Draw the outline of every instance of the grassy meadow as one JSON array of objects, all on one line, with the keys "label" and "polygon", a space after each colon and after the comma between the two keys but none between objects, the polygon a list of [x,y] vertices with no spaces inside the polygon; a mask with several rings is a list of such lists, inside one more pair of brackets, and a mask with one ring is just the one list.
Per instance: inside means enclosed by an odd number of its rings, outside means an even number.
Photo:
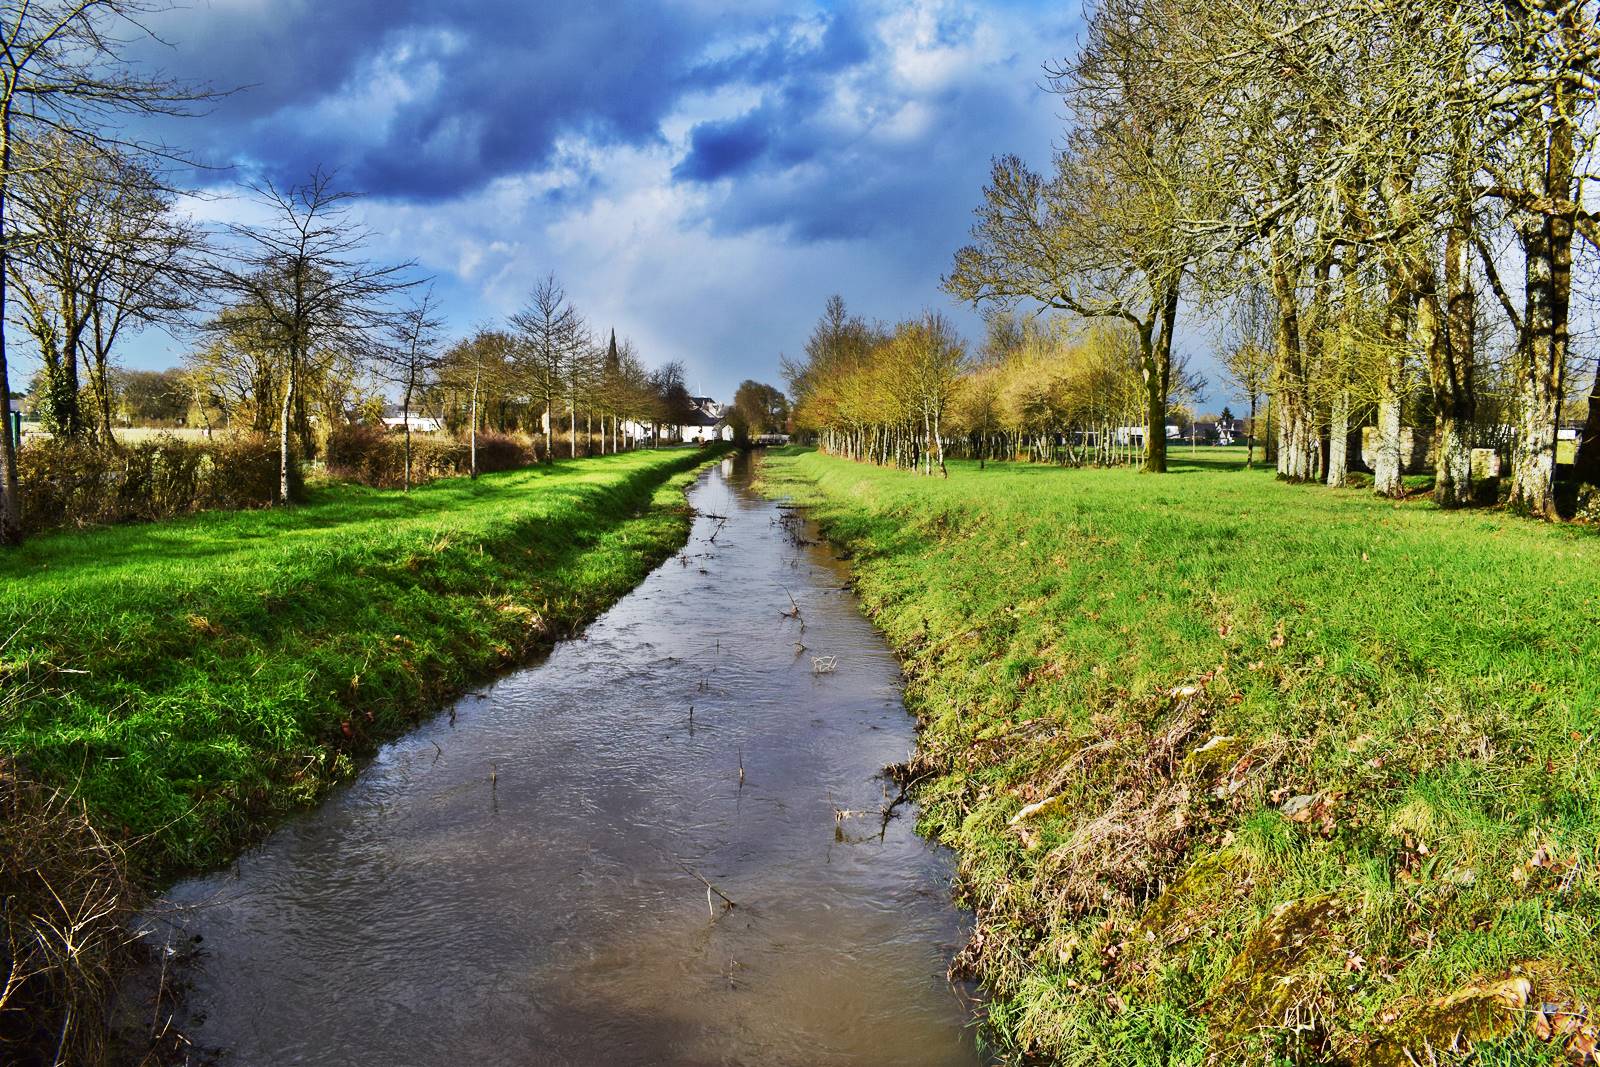
[{"label": "grassy meadow", "polygon": [[331,782],[353,774],[354,760],[472,682],[577,629],[628,589],[683,541],[689,521],[681,490],[708,453],[674,450],[632,453],[429,484],[408,495],[339,484],[312,490],[307,504],[286,510],[216,513],[157,523],[45,535],[0,555],[0,749],[30,774],[80,796],[101,825],[135,846],[137,867],[154,874],[218,863],[258,834],[272,815],[310,801]]},{"label": "grassy meadow", "polygon": [[1559,1062],[1593,1042],[1600,976],[1600,538],[1588,528],[1539,524],[1495,511],[1444,512],[1419,499],[1397,504],[1358,490],[1281,484],[1269,470],[1241,470],[1243,449],[1180,449],[1168,474],[955,462],[945,481],[792,449],[772,452],[762,473],[767,489],[812,505],[833,540],[853,553],[862,603],[904,659],[908,704],[921,722],[920,747],[907,772],[918,780],[924,830],[958,852],[960,895],[977,915],[975,936],[957,964],[990,989],[991,1038],[1010,1056],[1077,1064]]}]

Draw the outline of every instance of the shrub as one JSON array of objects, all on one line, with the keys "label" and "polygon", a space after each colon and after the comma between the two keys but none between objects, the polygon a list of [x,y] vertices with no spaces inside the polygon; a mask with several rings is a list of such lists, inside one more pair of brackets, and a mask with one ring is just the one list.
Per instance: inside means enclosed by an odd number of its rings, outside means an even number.
[{"label": "shrub", "polygon": [[[23,486],[24,524],[29,531],[162,519],[203,510],[237,509],[270,506],[277,496],[279,455],[276,442],[266,437],[229,437],[207,442],[190,442],[164,436],[108,449],[94,443],[51,439],[31,442],[19,452],[19,476]],[[304,485],[298,461],[290,469],[291,497],[299,496]]]},{"label": "shrub", "polygon": [[[327,466],[330,474],[379,488],[399,488],[404,484],[405,436],[372,425],[342,427],[331,435],[327,450]],[[438,478],[470,474],[471,457],[469,442],[448,436],[412,434],[412,484],[420,484]],[[480,473],[515,469],[536,463],[535,447],[525,437],[481,432],[478,438],[478,468]]]},{"label": "shrub", "polygon": [[478,469],[480,473],[509,470],[530,466],[538,461],[537,451],[531,440],[515,435],[479,432],[477,443]]}]

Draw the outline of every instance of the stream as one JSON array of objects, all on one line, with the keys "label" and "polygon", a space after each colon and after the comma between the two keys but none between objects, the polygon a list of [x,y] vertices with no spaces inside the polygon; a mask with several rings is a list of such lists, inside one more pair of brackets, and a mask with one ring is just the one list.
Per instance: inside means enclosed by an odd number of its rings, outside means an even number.
[{"label": "stream", "polygon": [[950,857],[915,835],[910,804],[880,817],[899,790],[879,773],[913,749],[913,723],[902,705],[898,662],[855,605],[846,570],[805,520],[751,491],[751,458],[731,457],[699,479],[688,495],[697,512],[688,544],[584,632],[382,749],[360,776],[313,811],[289,821],[230,869],[178,884],[147,923],[158,944],[197,945],[179,1024],[224,1064],[915,1065],[977,1065],[970,1000],[944,978],[949,959],[964,941],[966,920],[950,903]]}]

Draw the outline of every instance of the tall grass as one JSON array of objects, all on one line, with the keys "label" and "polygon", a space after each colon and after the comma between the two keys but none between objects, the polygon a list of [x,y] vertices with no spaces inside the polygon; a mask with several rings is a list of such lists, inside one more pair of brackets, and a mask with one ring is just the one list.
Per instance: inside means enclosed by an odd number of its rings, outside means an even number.
[{"label": "tall grass", "polygon": [[975,939],[960,960],[990,984],[996,1038],[1015,1053],[1077,1063],[1404,1061],[1404,1056],[1558,1057],[1571,1034],[1534,1040],[1541,1004],[1600,1006],[1600,953],[1596,952],[1600,851],[1600,539],[1587,529],[1536,524],[1494,511],[1442,512],[1425,503],[1380,502],[1364,492],[1286,485],[1215,450],[1209,460],[1175,452],[1173,474],[956,463],[944,482],[791,450],[767,461],[767,485],[814,504],[831,536],[854,549],[863,602],[905,660],[909,704],[922,720],[920,773],[925,830],[959,851],[962,893],[979,915]]}]

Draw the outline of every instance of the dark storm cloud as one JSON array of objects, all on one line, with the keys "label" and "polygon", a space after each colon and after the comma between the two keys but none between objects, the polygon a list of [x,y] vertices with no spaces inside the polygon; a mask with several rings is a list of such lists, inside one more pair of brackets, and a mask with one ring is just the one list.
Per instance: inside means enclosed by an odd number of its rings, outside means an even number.
[{"label": "dark storm cloud", "polygon": [[701,16],[644,2],[584,5],[444,4],[416,0],[257,3],[252,0],[177,11],[163,31],[178,44],[176,64],[171,54],[152,56],[182,75],[220,88],[246,86],[197,123],[186,123],[181,133],[208,162],[253,164],[281,177],[296,178],[317,164],[338,168],[351,183],[379,195],[425,199],[449,197],[478,187],[497,176],[546,163],[558,138],[571,132],[604,142],[642,143],[658,137],[661,118],[676,104],[684,86],[712,82],[711,72],[696,68],[705,45],[718,32],[738,31],[747,19]]},{"label": "dark storm cloud", "polygon": [[689,154],[673,169],[674,177],[683,180],[707,182],[735,175],[753,165],[765,152],[769,144],[764,116],[757,114],[730,120],[701,123],[691,131]]},{"label": "dark storm cloud", "polygon": [[[905,102],[882,84],[889,47],[871,21],[889,8],[857,5],[793,15],[742,5],[715,12],[701,5],[636,2],[577,5],[399,0],[217,0],[211,5],[174,12],[162,33],[178,45],[179,74],[217,86],[249,85],[180,133],[201,158],[293,182],[317,166],[334,168],[348,186],[395,201],[446,201],[481,188],[497,177],[548,166],[565,136],[596,146],[661,143],[663,122],[689,94],[735,87],[759,94],[759,103],[745,114],[704,120],[689,131],[687,150],[671,170],[674,181],[704,186],[734,178],[733,189],[707,206],[707,222],[719,233],[780,226],[800,242],[863,236],[916,221],[917,205],[945,201],[951,184],[969,201],[989,155],[1027,147],[1009,139],[1033,120],[1018,114],[1016,99],[979,85],[953,88],[918,101],[936,113],[926,132],[907,143],[841,130],[825,118],[831,85],[858,74],[870,104],[886,115]],[[943,11],[933,24],[933,42],[953,46],[974,35],[995,7]],[[550,198],[571,205],[604,185],[580,160],[562,160],[571,175]]]},{"label": "dark storm cloud", "polygon": [[877,43],[862,9],[849,8],[804,16],[763,14],[757,7],[736,7],[715,13],[693,6],[638,2],[562,6],[518,3],[441,4],[436,0],[219,0],[211,5],[174,11],[160,30],[179,47],[151,57],[184,77],[222,89],[241,86],[209,115],[176,131],[206,163],[243,166],[283,180],[297,180],[316,165],[337,169],[349,184],[379,196],[425,200],[447,199],[481,187],[495,177],[544,166],[563,135],[578,135],[595,144],[644,144],[659,140],[662,121],[688,93],[737,86],[760,88],[771,96],[757,114],[701,124],[674,177],[702,183],[743,173],[756,164],[790,166],[817,154],[809,138],[826,135],[805,123],[829,77],[874,62]]}]

